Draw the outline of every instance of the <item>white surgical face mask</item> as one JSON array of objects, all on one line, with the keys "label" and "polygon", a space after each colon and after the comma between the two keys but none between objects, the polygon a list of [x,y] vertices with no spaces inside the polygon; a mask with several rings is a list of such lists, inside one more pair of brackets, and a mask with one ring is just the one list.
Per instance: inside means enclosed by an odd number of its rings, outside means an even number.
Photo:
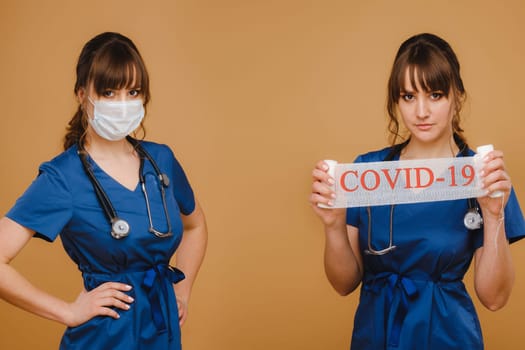
[{"label": "white surgical face mask", "polygon": [[93,118],[89,118],[89,123],[98,135],[105,139],[112,141],[121,140],[132,132],[140,125],[145,113],[143,103],[141,99],[126,101],[107,101],[101,100],[93,101],[88,96],[88,99],[94,106]]}]

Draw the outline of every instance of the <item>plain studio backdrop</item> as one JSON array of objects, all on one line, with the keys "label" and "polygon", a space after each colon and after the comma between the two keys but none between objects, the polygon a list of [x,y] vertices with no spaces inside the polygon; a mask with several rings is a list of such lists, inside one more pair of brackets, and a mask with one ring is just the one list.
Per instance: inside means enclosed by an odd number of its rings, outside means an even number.
[{"label": "plain studio backdrop", "polygon": [[[521,203],[525,209],[525,166],[523,162],[523,84],[525,80],[525,5],[523,1],[390,1],[278,0],[72,1],[0,0],[0,91],[2,136],[0,140],[0,208],[3,215],[37,175],[38,165],[59,153],[65,128],[76,107],[73,89],[76,60],[84,43],[99,32],[114,30],[130,37],[142,52],[151,76],[152,99],[146,120],[147,139],[169,144],[183,164],[208,218],[209,248],[191,300],[188,320],[182,329],[185,350],[348,349],[358,293],[342,298],[332,290],[324,276],[322,258],[324,239],[321,225],[307,202],[311,184],[311,169],[319,159],[328,158],[350,163],[357,154],[387,145],[385,99],[387,78],[396,51],[402,41],[416,33],[433,32],[448,40],[458,54],[468,95],[463,117],[470,147],[491,143],[505,152],[506,164]],[[59,240],[52,245],[35,238],[12,263],[37,286],[67,300],[74,300],[82,287],[80,273],[63,251]],[[487,349],[517,349],[522,342],[522,323],[525,306],[525,245],[520,242],[512,247],[516,270],[516,283],[508,306],[495,313],[486,311],[474,297],[480,316]],[[56,349],[65,327],[0,302],[0,349]],[[473,295],[472,271],[464,281]]]}]

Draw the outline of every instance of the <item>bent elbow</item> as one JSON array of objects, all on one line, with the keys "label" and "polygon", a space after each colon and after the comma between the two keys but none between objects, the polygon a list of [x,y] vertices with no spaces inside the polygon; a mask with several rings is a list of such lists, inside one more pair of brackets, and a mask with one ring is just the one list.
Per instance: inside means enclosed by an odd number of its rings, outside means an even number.
[{"label": "bent elbow", "polygon": [[509,295],[500,295],[500,296],[492,298],[489,300],[481,298],[480,299],[481,302],[483,306],[489,310],[494,312],[499,310],[503,308],[507,303],[509,298]]},{"label": "bent elbow", "polygon": [[493,312],[497,311],[501,309],[507,304],[507,300],[500,300],[493,302],[489,303],[485,303],[485,301],[483,304],[487,309]]},{"label": "bent elbow", "polygon": [[335,288],[336,291],[339,295],[344,297],[345,296],[349,295],[352,291],[348,289],[339,289]]},{"label": "bent elbow", "polygon": [[338,285],[332,284],[333,287],[337,293],[341,296],[346,296],[350,294],[354,291],[356,290],[360,283],[355,283],[357,284],[347,285]]},{"label": "bent elbow", "polygon": [[491,305],[487,307],[487,309],[493,312],[495,312],[501,309],[505,305]]},{"label": "bent elbow", "polygon": [[490,311],[495,312],[501,309],[505,305],[495,304],[491,304],[489,305],[483,305]]}]

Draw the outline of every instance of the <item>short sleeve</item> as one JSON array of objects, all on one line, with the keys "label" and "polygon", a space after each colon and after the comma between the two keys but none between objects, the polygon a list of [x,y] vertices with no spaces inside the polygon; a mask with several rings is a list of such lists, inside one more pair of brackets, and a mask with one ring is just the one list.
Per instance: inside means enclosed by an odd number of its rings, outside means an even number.
[{"label": "short sleeve", "polygon": [[193,190],[185,173],[181,165],[178,160],[174,157],[172,150],[168,148],[169,149],[174,161],[171,178],[173,182],[173,188],[174,194],[182,214],[186,215],[190,215],[194,211],[195,207],[195,200]]},{"label": "short sleeve", "polygon": [[505,226],[507,237],[511,243],[515,242],[525,237],[525,220],[516,195],[513,188],[510,197],[505,209]]},{"label": "short sleeve", "polygon": [[[525,220],[516,195],[513,188],[506,206],[504,215],[505,219],[505,229],[507,238],[510,243],[513,243],[525,237]],[[483,246],[483,230],[479,229],[476,233],[474,244],[474,248],[476,249]]]},{"label": "short sleeve", "polygon": [[63,175],[51,163],[47,162],[40,166],[38,175],[21,197],[18,198],[15,204],[8,212],[6,216],[21,225],[27,228],[35,231],[35,237],[41,238],[50,241],[54,241],[72,216],[73,209],[71,192]]}]

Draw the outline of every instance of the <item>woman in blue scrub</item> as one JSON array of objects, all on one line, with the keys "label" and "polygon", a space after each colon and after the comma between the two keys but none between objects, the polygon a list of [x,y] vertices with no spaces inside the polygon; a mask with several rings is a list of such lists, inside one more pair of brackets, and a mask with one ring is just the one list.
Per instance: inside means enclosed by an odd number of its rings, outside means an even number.
[{"label": "woman in blue scrub", "polygon": [[[168,146],[142,140],[145,134],[142,122],[150,95],[148,73],[139,52],[131,40],[117,33],[105,32],[91,39],[84,47],[78,60],[75,92],[79,102],[78,110],[69,123],[64,145],[65,151],[39,168],[39,175],[0,222],[0,297],[21,308],[41,316],[67,325],[60,349],[181,349],[180,326],[186,318],[191,289],[205,253],[207,232],[204,215],[181,166]],[[66,302],[35,287],[8,264],[34,236],[53,242],[59,234],[67,253],[82,273],[85,288],[74,302]],[[176,250],[175,267],[169,265]],[[142,138],[138,140],[136,130],[142,130]]]},{"label": "woman in blue scrub", "polygon": [[[330,186],[334,179],[328,176],[326,162],[320,161],[313,171],[313,182],[310,200],[313,209],[323,223],[326,239],[324,260],[327,277],[336,291],[342,295],[350,294],[361,284],[360,299],[355,318],[351,347],[356,350],[377,349],[457,350],[484,349],[480,324],[472,301],[462,281],[474,257],[474,281],[476,294],[483,305],[491,310],[498,310],[505,305],[511,293],[514,280],[514,272],[509,245],[525,236],[525,222],[503,161],[503,152],[496,150],[489,153],[484,159],[482,178],[488,193],[503,191],[503,197],[484,196],[477,199],[343,209],[325,209],[318,207],[319,203],[329,205],[334,195]],[[433,34],[420,34],[410,38],[401,45],[395,58],[388,85],[388,112],[390,119],[389,129],[392,134],[392,146],[358,156],[355,162],[367,162],[471,156],[475,153],[468,148],[460,123],[460,112],[465,95],[457,57],[447,42]],[[464,217],[468,210],[479,210],[483,221],[479,228],[465,226]],[[401,138],[399,117],[407,133]],[[389,244],[391,236],[395,250]],[[368,235],[373,238],[369,246]]]}]

